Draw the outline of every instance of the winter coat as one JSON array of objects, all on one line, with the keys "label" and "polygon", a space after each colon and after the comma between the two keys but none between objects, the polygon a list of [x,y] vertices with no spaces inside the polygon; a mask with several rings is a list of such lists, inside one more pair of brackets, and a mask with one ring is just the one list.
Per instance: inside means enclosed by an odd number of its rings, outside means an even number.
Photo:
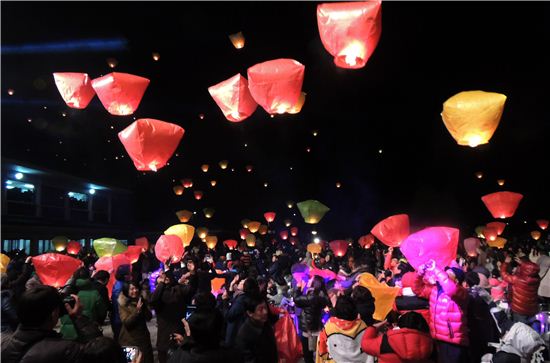
[{"label": "winter coat", "polygon": [[537,357],[541,360],[534,360],[533,354],[539,355],[541,354],[541,350],[544,346],[544,341],[538,333],[526,324],[517,321],[510,329],[501,340],[497,347],[497,353],[493,357],[493,362],[502,361],[504,359],[494,359],[503,353],[508,353],[509,357],[508,358],[509,361],[514,358],[521,363],[527,363],[533,361],[543,361],[542,357]]},{"label": "winter coat", "polygon": [[243,293],[238,293],[233,299],[231,305],[227,310],[225,314],[226,327],[226,331],[225,342],[227,346],[234,346],[236,336],[241,326],[244,322],[246,318],[245,305],[245,299],[248,297]]},{"label": "winter coat", "polygon": [[377,329],[373,327],[369,327],[365,332],[361,344],[362,350],[367,354],[379,357],[378,363],[414,363],[429,362],[429,358],[432,352],[433,341],[430,335],[414,329],[404,328],[391,330],[382,335],[377,335]]},{"label": "winter coat", "polygon": [[491,296],[494,301],[497,301],[505,299],[505,290],[508,284],[504,281],[501,281],[495,278],[489,278],[488,281],[491,287]]},{"label": "winter coat", "polygon": [[537,313],[539,309],[537,295],[540,283],[540,278],[538,274],[540,269],[537,264],[530,262],[522,262],[517,268],[516,272],[513,274],[508,274],[507,271],[508,264],[504,262],[501,266],[501,275],[503,279],[510,284],[509,288],[511,291],[511,310],[515,313],[528,316],[531,316]]},{"label": "winter coat", "polygon": [[1,332],[4,333],[12,332],[16,330],[18,324],[18,320],[17,313],[15,307],[13,303],[13,294],[11,290],[1,290],[1,320],[0,318],[1,325]]},{"label": "winter coat", "polygon": [[540,270],[539,275],[541,279],[540,284],[538,291],[538,295],[543,297],[550,298],[550,256],[542,255],[535,261],[539,266]]},{"label": "winter coat", "polygon": [[150,321],[152,317],[145,300],[140,313],[137,309],[137,299],[129,299],[122,292],[118,298],[118,308],[122,324],[120,333],[118,339],[119,344],[122,346],[137,346],[143,354],[143,363],[153,363],[153,351],[149,332],[146,324],[149,319]]},{"label": "winter coat", "polygon": [[117,303],[118,299],[118,298],[121,294],[124,281],[119,281],[117,280],[113,286],[112,291],[111,297],[112,305],[111,324],[121,324],[121,322],[119,312],[119,304]]},{"label": "winter coat", "polygon": [[98,316],[98,321],[101,325],[104,322],[108,311],[112,311],[112,306],[111,302],[109,298],[109,295],[107,287],[98,281],[93,279],[92,283],[93,287],[97,290],[103,302],[103,303],[107,308],[106,313],[105,311],[105,316]]},{"label": "winter coat", "polygon": [[496,306],[488,292],[479,286],[475,286],[469,289],[468,318],[468,324],[470,335],[470,357],[476,361],[480,361],[482,356],[490,351],[488,347],[488,342],[498,342],[500,335],[496,324],[490,313],[490,309]]},{"label": "winter coat", "polygon": [[329,298],[323,295],[315,295],[311,292],[303,296],[300,289],[297,290],[297,295],[294,299],[295,306],[302,309],[299,321],[299,327],[301,332],[318,332],[323,328],[322,319],[324,309],[331,304]]},{"label": "winter coat", "polygon": [[450,279],[447,273],[436,268],[433,271],[438,282],[437,285],[423,285],[421,276],[418,277],[413,290],[418,297],[429,298],[430,304],[430,320],[429,322],[431,334],[434,339],[463,346],[469,346],[469,341],[467,323],[467,314],[468,294],[467,290]]},{"label": "winter coat", "polygon": [[332,316],[325,325],[318,338],[318,343],[316,351],[317,357],[316,361],[327,362],[365,363],[368,357],[361,349],[361,342],[367,326],[361,319],[351,321],[340,319]]},{"label": "winter coat", "polygon": [[247,319],[240,328],[236,338],[236,346],[243,354],[245,363],[278,363],[278,352],[274,333],[273,329],[269,323],[266,323],[261,326],[256,325],[251,319]]},{"label": "winter coat", "polygon": [[223,348],[222,347],[205,349],[205,348],[194,347],[190,349],[178,349],[173,353],[167,363],[244,363],[244,359],[241,353],[237,349]]}]

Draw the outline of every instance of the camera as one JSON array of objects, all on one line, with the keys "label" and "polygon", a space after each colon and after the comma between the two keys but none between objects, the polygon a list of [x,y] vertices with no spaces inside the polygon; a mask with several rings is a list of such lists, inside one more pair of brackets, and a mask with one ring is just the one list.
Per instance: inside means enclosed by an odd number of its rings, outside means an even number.
[{"label": "camera", "polygon": [[186,309],[186,315],[185,319],[188,320],[193,313],[195,312],[197,307],[194,305],[188,305]]},{"label": "camera", "polygon": [[139,351],[137,347],[133,346],[124,346],[123,349],[124,352],[126,357],[126,361],[129,363],[133,362],[135,358]]},{"label": "camera", "polygon": [[76,302],[75,298],[70,295],[63,295],[62,297],[62,301],[60,307],[59,306],[60,316],[62,316],[68,314],[67,310],[66,309],[65,304],[68,304],[72,307],[70,308],[74,308]]}]

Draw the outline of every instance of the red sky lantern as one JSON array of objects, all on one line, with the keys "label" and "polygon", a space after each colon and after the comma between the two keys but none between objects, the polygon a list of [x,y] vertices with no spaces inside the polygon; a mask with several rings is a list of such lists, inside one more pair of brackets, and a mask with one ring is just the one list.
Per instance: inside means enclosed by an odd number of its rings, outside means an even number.
[{"label": "red sky lantern", "polygon": [[506,226],[506,224],[505,223],[496,221],[497,222],[493,222],[487,223],[487,227],[494,228],[496,229],[498,235],[500,236],[503,232]]},{"label": "red sky lantern", "polygon": [[266,110],[269,114],[284,113],[291,109],[297,102],[300,96],[304,75],[305,67],[297,61],[290,59],[277,59],[257,64],[248,69],[248,79],[250,92],[255,101]]},{"label": "red sky lantern", "polygon": [[329,245],[331,249],[334,253],[336,256],[341,257],[345,255],[347,251],[348,245],[349,247],[349,242],[345,240],[337,240],[329,242]]},{"label": "red sky lantern", "polygon": [[265,214],[264,212],[264,217],[268,223],[269,223],[273,222],[276,216],[276,213],[274,212],[266,212]]},{"label": "red sky lantern", "polygon": [[144,171],[156,171],[165,166],[167,162],[176,149],[184,133],[184,129],[175,124],[153,119],[138,119],[122,131],[117,134],[119,138],[133,162],[137,170]]},{"label": "red sky lantern", "polygon": [[355,69],[364,67],[369,58],[374,51],[378,43],[381,32],[381,1],[368,1],[364,2],[357,2],[329,3],[317,5],[317,21],[321,40],[325,48],[330,54],[334,56],[334,62],[338,67]]},{"label": "red sky lantern", "polygon": [[203,196],[203,192],[198,190],[194,191],[194,196],[196,200],[201,200]]},{"label": "red sky lantern", "polygon": [[126,254],[122,253],[114,256],[108,256],[102,257],[97,260],[95,264],[96,271],[103,270],[110,273],[109,283],[108,281],[107,287],[110,297],[111,295],[112,289],[116,281],[115,274],[119,266],[124,265],[131,265],[131,262]]},{"label": "red sky lantern", "polygon": [[184,252],[184,247],[181,238],[176,235],[161,235],[157,241],[155,248],[155,255],[157,259],[163,263],[166,263],[169,259],[171,263],[175,263],[180,261],[182,256]]},{"label": "red sky lantern", "polygon": [[182,179],[181,182],[185,189],[186,188],[191,188],[193,185],[193,183],[191,179]]},{"label": "red sky lantern", "polygon": [[127,247],[129,248],[123,253],[129,258],[131,264],[132,264],[138,261],[139,257],[142,252],[142,247],[140,246],[131,245]]},{"label": "red sky lantern", "polygon": [[282,240],[287,240],[289,236],[289,235],[288,231],[284,230],[282,231],[280,231],[279,235]]},{"label": "red sky lantern", "polygon": [[370,248],[375,241],[374,235],[368,234],[367,235],[360,237],[358,242],[361,247],[366,249]]},{"label": "red sky lantern", "polygon": [[291,236],[293,236],[293,237],[297,236],[298,232],[298,227],[292,227],[290,230]]},{"label": "red sky lantern", "polygon": [[72,255],[76,255],[80,252],[81,248],[82,247],[80,243],[76,241],[70,241],[67,245],[66,249],[68,253]]},{"label": "red sky lantern", "polygon": [[106,110],[112,115],[121,116],[133,114],[138,107],[145,91],[150,83],[149,79],[130,74],[124,73],[113,72],[102,77],[92,80],[92,86]]},{"label": "red sky lantern", "polygon": [[483,229],[483,234],[486,240],[493,241],[495,241],[498,235],[497,230],[497,229],[493,227],[487,227]]},{"label": "red sky lantern", "polygon": [[91,80],[87,73],[76,73],[65,72],[61,73],[53,73],[55,83],[57,88],[68,107],[78,109],[85,109],[95,95],[95,91],[92,87]]},{"label": "red sky lantern", "polygon": [[494,218],[499,218],[503,219],[513,216],[520,202],[524,195],[517,193],[505,191],[493,193],[486,195],[481,198],[483,202]]},{"label": "red sky lantern", "polygon": [[468,238],[463,241],[464,245],[464,247],[468,255],[468,256],[473,257],[477,256],[477,249],[480,245],[480,241],[478,238],[472,237],[474,238]]},{"label": "red sky lantern", "polygon": [[459,230],[454,228],[444,227],[429,227],[413,234],[407,237],[400,247],[401,251],[411,265],[416,269],[422,264],[426,263],[430,259],[434,260],[438,268],[442,269],[450,265],[453,260],[455,260],[458,246]]},{"label": "red sky lantern", "polygon": [[70,256],[54,253],[47,253],[32,258],[32,262],[36,272],[42,283],[57,288],[64,286],[74,273],[83,263],[79,260]]},{"label": "red sky lantern", "polygon": [[549,221],[544,219],[540,219],[536,221],[540,229],[545,230],[548,228],[549,222]]},{"label": "red sky lantern", "polygon": [[388,246],[393,247],[397,247],[406,239],[409,234],[409,219],[408,215],[404,214],[397,215],[391,216],[379,222],[370,232],[381,241]]},{"label": "red sky lantern", "polygon": [[241,122],[253,114],[257,107],[257,104],[252,97],[248,88],[248,81],[240,74],[236,74],[236,75],[228,79],[208,88],[210,94],[223,113],[227,120],[234,122]]},{"label": "red sky lantern", "polygon": [[229,239],[231,240],[226,240],[223,242],[225,246],[231,250],[235,249],[239,243],[235,240]]},{"label": "red sky lantern", "polygon": [[247,230],[249,229],[240,229],[239,234],[240,234],[240,238],[243,240],[245,240],[247,235],[251,233]]},{"label": "red sky lantern", "polygon": [[135,240],[135,244],[136,246],[140,246],[143,252],[147,251],[149,248],[149,243],[147,238],[145,237],[140,237]]}]

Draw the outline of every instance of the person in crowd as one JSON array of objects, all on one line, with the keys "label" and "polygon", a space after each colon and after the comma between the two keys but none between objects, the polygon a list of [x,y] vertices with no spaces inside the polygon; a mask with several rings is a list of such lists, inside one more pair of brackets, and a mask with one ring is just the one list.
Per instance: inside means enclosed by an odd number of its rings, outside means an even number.
[{"label": "person in crowd", "polygon": [[[33,273],[32,258],[33,257],[29,256],[24,258],[24,262],[21,267],[17,262],[17,258],[14,262],[16,263],[10,263],[6,272],[7,276],[7,285],[4,287],[11,290],[12,294],[12,302],[16,305],[19,298],[27,289],[27,283],[31,278]],[[37,285],[41,284],[36,276]]]},{"label": "person in crowd", "polygon": [[122,291],[117,300],[120,319],[122,324],[118,340],[121,346],[137,346],[143,354],[143,363],[153,363],[153,351],[149,331],[146,324],[153,317],[147,306],[147,301],[140,296],[140,292],[139,285],[133,282],[125,282],[122,287]]},{"label": "person in crowd", "polygon": [[375,309],[375,300],[368,288],[358,285],[353,287],[350,295],[355,305],[359,315],[362,321],[364,321],[367,326],[371,326],[375,322],[373,316]]},{"label": "person in crowd", "polygon": [[92,285],[98,292],[100,296],[103,303],[107,308],[103,316],[98,315],[98,321],[100,325],[102,325],[109,311],[112,311],[112,305],[109,296],[109,292],[107,288],[108,283],[110,278],[110,273],[103,270],[98,270],[93,276]]},{"label": "person in crowd", "polygon": [[387,253],[385,254],[384,265],[384,270],[388,270],[391,271],[392,276],[401,273],[398,269],[399,264],[399,260],[398,258],[393,256],[393,251],[394,251],[393,247],[389,247]]},{"label": "person in crowd", "polygon": [[8,275],[2,272],[0,285],[1,289],[1,317],[0,321],[1,325],[1,332],[3,335],[15,331],[19,322],[17,315],[13,297],[14,296],[13,292],[10,288],[9,284]]},{"label": "person in crowd", "polygon": [[489,353],[483,356],[481,363],[518,363],[541,362],[547,362],[549,359],[548,348],[546,348],[544,341],[538,333],[526,324],[517,321],[510,329],[501,340],[499,344],[495,344],[497,351],[493,354]]},{"label": "person in crowd", "polygon": [[414,287],[417,280],[417,274],[414,272],[406,272],[401,279],[401,286],[400,295],[395,298],[395,308],[401,315],[409,311],[414,311],[422,315],[426,321],[430,321],[429,302],[427,299],[417,296],[414,291]]},{"label": "person in crowd", "polygon": [[119,310],[118,298],[120,295],[124,284],[131,279],[130,270],[131,272],[131,265],[120,265],[117,269],[115,276],[116,281],[112,289],[111,300],[112,304],[111,321],[111,325],[114,339],[117,340],[120,333],[122,323],[120,319]]},{"label": "person in crowd", "polygon": [[114,339],[107,337],[98,337],[87,342],[83,349],[83,354],[81,363],[138,363],[142,363],[142,354],[139,350],[132,359],[131,362],[128,362],[126,354],[124,350]]},{"label": "person in crowd", "polygon": [[538,295],[541,301],[548,303],[550,303],[550,256],[542,254],[536,249],[532,249],[529,255],[530,261],[539,265],[539,271],[540,283],[538,291]]},{"label": "person in crowd", "polygon": [[255,279],[249,277],[240,281],[240,275],[236,275],[230,285],[230,291],[237,289],[236,290],[230,302],[226,300],[229,304],[225,317],[227,324],[225,342],[226,346],[233,346],[235,343],[235,339],[240,328],[246,319],[246,306],[245,302],[247,298],[260,295],[258,283]]}]

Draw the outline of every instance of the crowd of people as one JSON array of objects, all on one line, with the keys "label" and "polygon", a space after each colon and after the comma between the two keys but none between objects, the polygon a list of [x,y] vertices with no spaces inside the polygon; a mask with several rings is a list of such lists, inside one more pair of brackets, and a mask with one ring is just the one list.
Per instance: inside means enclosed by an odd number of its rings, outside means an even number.
[{"label": "crowd of people", "polygon": [[[253,248],[244,243],[232,251],[220,245],[214,252],[199,242],[187,247],[181,260],[162,263],[155,258],[153,245],[133,265],[122,265],[112,272],[94,270],[94,252],[83,249],[79,257],[84,263],[61,290],[43,284],[33,270],[32,260],[21,251],[9,251],[11,261],[1,280],[2,316],[2,362],[82,362],[86,363],[125,362],[153,363],[222,362],[270,363],[283,362],[378,362],[382,363],[413,362],[541,362],[548,359],[548,314],[550,299],[550,241],[540,241],[536,246],[509,244],[501,251],[481,244],[474,258],[459,251],[454,262],[442,269],[431,259],[415,270],[397,249],[377,243],[366,249],[353,242],[345,256],[336,256],[327,246],[313,255],[303,246],[277,241],[262,246],[261,241]],[[391,311],[380,320],[373,316],[377,305],[376,293],[360,281],[367,274],[374,276],[382,285],[398,289]],[[153,348],[148,323],[156,317],[156,344]],[[212,281],[224,278],[224,285],[215,291]],[[328,274],[303,274],[314,269]]]}]

